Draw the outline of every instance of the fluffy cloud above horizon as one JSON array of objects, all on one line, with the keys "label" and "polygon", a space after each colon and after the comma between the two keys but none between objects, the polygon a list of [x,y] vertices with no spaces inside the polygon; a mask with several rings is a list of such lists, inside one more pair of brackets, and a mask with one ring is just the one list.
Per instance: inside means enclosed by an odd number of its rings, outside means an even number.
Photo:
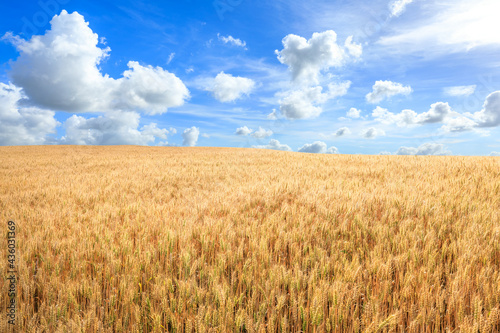
[{"label": "fluffy cloud above horizon", "polygon": [[11,84],[8,85],[0,82],[0,145],[21,145],[44,144],[52,143],[48,136],[55,133],[58,122],[54,117],[55,112],[48,110],[44,110],[34,107],[20,107],[18,104],[24,97],[21,89]]},{"label": "fluffy cloud above horizon", "polygon": [[408,95],[412,92],[412,88],[408,86],[403,86],[402,84],[389,81],[376,81],[372,88],[373,88],[373,91],[366,95],[366,100],[370,103],[375,104],[373,103],[378,103],[384,100],[392,97],[396,95]]},{"label": "fluffy cloud above horizon", "polygon": [[319,77],[322,71],[327,70],[333,67],[340,67],[353,58],[359,58],[362,53],[362,46],[352,42],[352,35],[346,39],[344,49],[337,44],[337,34],[332,30],[319,33],[314,33],[310,39],[308,40],[303,37],[292,34],[286,36],[282,42],[284,48],[280,51],[276,50],[277,57],[280,62],[288,66],[294,82],[317,85],[320,79]]},{"label": "fluffy cloud above horizon", "polygon": [[213,92],[214,98],[223,103],[232,102],[243,97],[244,95],[248,95],[252,92],[255,87],[255,82],[249,78],[241,77],[235,77],[230,74],[228,74],[221,72],[206,86],[206,90]]},{"label": "fluffy cloud above horizon", "polygon": [[26,40],[14,35],[7,35],[6,39],[10,41],[19,52],[19,56],[11,65],[10,76],[13,84],[23,89],[27,97],[26,103],[49,109],[72,112],[101,112],[119,110],[140,110],[149,114],[160,114],[166,112],[168,108],[182,106],[189,97],[189,91],[178,77],[160,67],[142,66],[136,61],[129,61],[127,65],[129,69],[123,72],[123,77],[118,79],[111,78],[100,71],[99,66],[110,54],[110,47],[100,48],[98,36],[89,27],[83,16],[75,12],[71,14],[63,10],[60,15],[56,15],[51,21],[51,29],[44,35],[38,35]]}]

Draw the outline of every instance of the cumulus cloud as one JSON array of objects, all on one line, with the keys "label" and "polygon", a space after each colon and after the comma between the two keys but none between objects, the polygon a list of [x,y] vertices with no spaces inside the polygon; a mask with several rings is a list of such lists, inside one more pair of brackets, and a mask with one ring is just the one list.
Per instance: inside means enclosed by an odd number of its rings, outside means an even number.
[{"label": "cumulus cloud", "polygon": [[474,130],[480,133],[482,128],[491,128],[500,126],[500,91],[496,91],[487,96],[482,110],[472,114],[468,113],[462,114],[452,111],[448,115],[444,120],[442,129],[449,132],[461,132]]},{"label": "cumulus cloud", "polygon": [[146,145],[155,141],[157,138],[166,140],[169,133],[168,129],[161,129],[154,123],[144,126],[139,129],[140,117],[139,113],[127,111],[111,111],[105,114],[107,115],[87,119],[77,115],[72,116],[63,124],[67,134],[61,138],[61,143],[65,144],[88,145]]},{"label": "cumulus cloud", "polygon": [[477,127],[496,127],[500,125],[500,91],[496,91],[487,96],[487,97],[482,110],[473,114],[473,118],[477,123]]},{"label": "cumulus cloud", "polygon": [[495,127],[500,126],[500,91],[496,91],[488,95],[481,111],[471,114],[470,113],[462,114],[456,112],[452,110],[448,103],[439,102],[432,104],[429,111],[419,114],[411,110],[404,110],[398,114],[390,112],[386,109],[379,107],[373,110],[372,115],[376,120],[385,124],[395,124],[400,127],[407,127],[433,123],[444,123],[442,129],[449,132],[460,132],[483,128]]},{"label": "cumulus cloud", "polygon": [[318,116],[322,113],[322,108],[317,105],[326,102],[326,95],[321,93],[323,89],[320,85],[316,87],[306,88],[300,90],[290,91],[280,102],[280,111],[287,119],[303,119],[314,118]]},{"label": "cumulus cloud", "polygon": [[56,15],[51,21],[51,28],[43,35],[34,35],[28,41],[12,35],[5,36],[20,52],[19,58],[11,63],[10,75],[14,84],[23,89],[29,101],[33,105],[49,109],[74,112],[101,111],[111,111],[115,110],[130,111],[140,110],[150,114],[158,114],[166,112],[168,108],[180,106],[189,98],[189,91],[179,78],[160,67],[143,66],[133,61],[128,63],[129,70],[125,71],[122,78],[114,79],[101,73],[99,66],[109,55],[110,48],[98,48],[99,38],[89,27],[83,16],[76,12],[69,14],[63,10],[60,15]]},{"label": "cumulus cloud", "polygon": [[122,110],[133,109],[141,110],[148,114],[161,114],[167,111],[169,108],[183,105],[185,100],[189,97],[189,92],[181,80],[171,73],[162,69],[161,67],[143,66],[137,62],[131,61],[126,65],[131,68],[123,73],[124,78],[117,80],[119,83],[119,88],[111,93],[113,99],[109,104],[112,109],[118,109]]},{"label": "cumulus cloud", "polygon": [[474,85],[469,85],[467,86],[459,86],[447,87],[443,89],[444,94],[450,96],[454,97],[461,96],[469,96],[475,93],[476,87],[478,86]]},{"label": "cumulus cloud", "polygon": [[283,64],[287,65],[292,74],[293,81],[309,84],[318,84],[320,72],[335,67],[340,67],[346,63],[350,58],[356,58],[361,56],[362,50],[361,46],[352,42],[352,37],[348,37],[345,43],[345,49],[341,47],[337,44],[337,34],[331,30],[319,33],[314,33],[312,37],[308,40],[302,37],[292,34],[287,35],[282,41],[283,46],[283,50],[275,52],[279,61]]},{"label": "cumulus cloud", "polygon": [[55,133],[58,123],[54,117],[55,112],[34,107],[29,107],[19,106],[19,101],[24,98],[21,89],[10,83],[8,85],[0,82],[0,145],[28,145],[52,143],[47,135]]},{"label": "cumulus cloud", "polygon": [[361,57],[362,53],[362,46],[361,44],[357,44],[353,42],[353,36],[348,36],[344,44],[345,48],[348,52],[349,54],[355,58],[357,58]]},{"label": "cumulus cloud", "polygon": [[413,2],[413,0],[395,0],[390,3],[389,6],[391,12],[391,16],[397,17],[401,15],[405,10],[406,6]]},{"label": "cumulus cloud", "polygon": [[360,115],[361,111],[355,108],[351,108],[347,113],[346,115],[348,118],[352,118],[355,119],[360,118]]},{"label": "cumulus cloud", "polygon": [[421,114],[417,116],[415,122],[420,124],[433,123],[438,123],[443,121],[446,117],[452,113],[451,108],[448,103],[439,102],[431,105],[430,110]]},{"label": "cumulus cloud", "polygon": [[192,147],[196,145],[200,132],[198,128],[193,126],[194,127],[189,128],[184,131],[182,135],[183,137],[183,145]]},{"label": "cumulus cloud", "polygon": [[454,114],[454,113],[448,103],[439,102],[431,105],[429,111],[419,114],[412,110],[404,110],[397,114],[390,112],[386,109],[378,106],[373,110],[372,115],[373,118],[378,121],[385,124],[395,124],[400,127],[408,127],[426,124],[443,122],[448,117]]},{"label": "cumulus cloud", "polygon": [[376,81],[372,88],[373,90],[372,92],[366,95],[366,100],[372,104],[381,102],[382,100],[390,98],[396,95],[408,95],[412,92],[412,88],[409,86],[404,86],[400,83],[389,81]]},{"label": "cumulus cloud", "polygon": [[461,132],[470,131],[476,129],[477,123],[473,120],[464,116],[454,112],[453,117],[449,117],[445,119],[442,129],[447,132]]},{"label": "cumulus cloud", "polygon": [[254,132],[254,131],[246,126],[242,126],[244,127],[237,128],[235,134],[243,136],[251,135],[253,137],[259,139],[265,138],[270,136],[274,133],[270,130],[265,130],[264,128],[260,127],[259,127],[257,131]]},{"label": "cumulus cloud", "polygon": [[409,127],[435,123],[443,123],[442,130],[449,132],[461,132],[475,130],[500,126],[500,91],[496,91],[487,96],[482,110],[472,114],[468,113],[462,114],[452,110],[448,103],[439,102],[432,104],[429,111],[419,114],[411,110],[404,110],[397,114],[390,112],[386,109],[378,106],[372,111],[372,117],[379,122],[386,124],[395,124],[400,127]]},{"label": "cumulus cloud", "polygon": [[350,132],[349,128],[345,127],[341,127],[343,128],[338,129],[335,134],[336,137],[340,137],[343,136],[348,135],[352,132]]},{"label": "cumulus cloud", "polygon": [[292,150],[289,146],[285,144],[281,144],[278,140],[272,139],[271,139],[268,145],[256,145],[252,146],[252,148],[263,149],[268,149],[284,151],[292,151]]},{"label": "cumulus cloud", "polygon": [[250,135],[253,137],[259,139],[265,138],[270,136],[274,134],[273,133],[271,130],[266,130],[261,127],[259,127],[259,129]]},{"label": "cumulus cloud", "polygon": [[362,134],[364,138],[369,139],[374,139],[379,136],[385,136],[385,132],[383,130],[374,128],[375,127],[372,127],[364,131],[363,132]]},{"label": "cumulus cloud", "polygon": [[336,97],[345,95],[350,87],[351,82],[347,81],[339,84],[330,84],[327,92],[323,93],[323,87],[319,86],[311,87],[306,87],[296,90],[286,92],[284,97],[280,101],[280,111],[282,115],[289,119],[305,119],[316,118],[323,112],[322,105],[328,101]]},{"label": "cumulus cloud", "polygon": [[339,152],[337,148],[333,146],[327,149],[327,144],[321,141],[317,141],[310,144],[306,144],[302,146],[302,147],[298,149],[298,152],[306,153],[325,154],[338,154]]},{"label": "cumulus cloud", "polygon": [[241,47],[246,49],[246,42],[239,39],[235,38],[230,35],[226,37],[227,36],[222,36],[219,34],[217,34],[218,38],[218,40],[226,44],[229,44],[235,46]]},{"label": "cumulus cloud", "polygon": [[255,82],[249,78],[239,77],[235,77],[229,74],[225,74],[224,72],[220,72],[215,78],[209,85],[205,87],[207,91],[211,91],[216,99],[221,102],[232,102],[240,98],[244,95],[248,95],[254,90],[255,86]]},{"label": "cumulus cloud", "polygon": [[326,152],[326,154],[339,154],[339,150],[335,147],[333,146],[329,148]]},{"label": "cumulus cloud", "polygon": [[246,136],[252,133],[254,131],[246,126],[242,126],[244,127],[237,128],[235,134],[237,135]]},{"label": "cumulus cloud", "polygon": [[299,147],[298,152],[309,153],[316,153],[321,154],[326,153],[327,149],[327,144],[324,142],[320,141],[316,141],[316,142],[310,144],[306,144],[300,148]]},{"label": "cumulus cloud", "polygon": [[426,143],[421,145],[417,148],[411,147],[400,147],[396,153],[398,155],[450,155],[451,153],[450,151],[446,150],[443,144],[431,143]]},{"label": "cumulus cloud", "polygon": [[372,117],[376,120],[384,124],[396,124],[401,127],[409,126],[413,124],[417,114],[411,110],[403,110],[401,113],[397,114],[390,112],[386,109],[378,106],[372,111]]},{"label": "cumulus cloud", "polygon": [[494,152],[496,151],[492,152],[491,151],[490,156],[500,156],[500,152]]}]

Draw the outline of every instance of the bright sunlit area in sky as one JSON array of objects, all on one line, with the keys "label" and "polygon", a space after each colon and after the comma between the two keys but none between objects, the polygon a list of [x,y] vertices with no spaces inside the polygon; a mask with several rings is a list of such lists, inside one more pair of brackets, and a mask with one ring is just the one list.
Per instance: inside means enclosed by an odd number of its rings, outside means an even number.
[{"label": "bright sunlit area in sky", "polygon": [[496,0],[373,0],[252,1],[246,0],[112,1],[42,0],[3,3],[0,15],[0,145],[128,145],[238,147],[273,149],[308,153],[430,155],[500,155],[500,2]]}]

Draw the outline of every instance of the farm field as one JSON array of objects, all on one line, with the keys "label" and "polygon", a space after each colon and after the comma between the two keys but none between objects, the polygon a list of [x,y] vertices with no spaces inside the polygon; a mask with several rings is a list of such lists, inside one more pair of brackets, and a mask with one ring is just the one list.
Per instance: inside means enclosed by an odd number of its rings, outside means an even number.
[{"label": "farm field", "polygon": [[0,278],[1,332],[416,332],[500,332],[500,157],[318,155],[253,149],[152,147],[34,146],[29,147],[0,147],[0,217],[3,236],[0,241],[0,269],[7,272],[7,224],[10,219],[16,223],[17,305],[15,330],[5,321],[9,284]]}]

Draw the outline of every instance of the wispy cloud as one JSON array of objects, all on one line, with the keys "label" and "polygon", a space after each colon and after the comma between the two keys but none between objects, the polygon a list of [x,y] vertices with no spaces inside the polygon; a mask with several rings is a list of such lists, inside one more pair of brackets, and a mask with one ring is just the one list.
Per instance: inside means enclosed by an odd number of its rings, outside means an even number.
[{"label": "wispy cloud", "polygon": [[418,52],[428,56],[445,53],[466,51],[479,46],[500,45],[500,21],[497,16],[500,11],[500,2],[496,0],[480,0],[476,1],[462,0],[432,3],[428,5],[427,11],[434,14],[430,17],[406,22],[398,26],[398,30],[393,34],[382,37],[379,41],[380,45],[388,46],[387,50],[404,54]]},{"label": "wispy cloud", "polygon": [[228,36],[222,36],[219,34],[217,34],[218,40],[224,43],[225,44],[229,44],[235,46],[244,48],[246,51],[246,42],[238,38],[234,38],[234,37],[230,35]]},{"label": "wispy cloud", "polygon": [[392,16],[397,17],[401,15],[405,10],[406,6],[412,3],[414,1],[412,0],[396,0],[392,2],[391,2],[389,6],[391,13]]},{"label": "wispy cloud", "polygon": [[454,96],[452,97],[461,96],[468,96],[474,94],[477,86],[475,85],[469,85],[467,86],[459,86],[447,87],[443,89],[444,94],[448,96]]}]

